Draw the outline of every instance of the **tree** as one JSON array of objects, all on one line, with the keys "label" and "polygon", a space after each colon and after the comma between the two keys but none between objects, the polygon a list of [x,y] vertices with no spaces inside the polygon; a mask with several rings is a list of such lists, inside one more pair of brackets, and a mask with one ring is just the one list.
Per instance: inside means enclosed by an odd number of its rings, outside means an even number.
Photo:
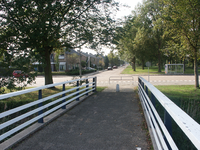
[{"label": "tree", "polygon": [[197,0],[183,0],[185,1],[179,0],[164,0],[166,7],[164,10],[165,12],[164,20],[165,19],[167,25],[171,27],[169,32],[177,33],[176,34],[175,38],[179,38],[182,44],[183,45],[189,49],[189,52],[190,56],[194,59],[194,65],[195,83],[195,87],[199,89],[198,65],[200,42],[200,2]]},{"label": "tree", "polygon": [[[27,63],[31,64],[30,60],[34,57],[37,61],[42,63],[44,68],[45,78],[45,85],[53,83],[51,70],[50,59],[50,54],[56,49],[60,49],[64,47],[80,47],[86,43],[90,43],[92,47],[93,47],[99,44],[103,44],[107,43],[111,39],[110,35],[113,31],[110,25],[114,23],[110,16],[111,11],[117,7],[117,3],[112,0],[87,0],[89,1],[81,0],[71,0],[67,1],[61,0],[34,0],[30,1],[18,0],[12,0],[8,1],[4,0],[1,0],[0,5],[0,11],[5,12],[0,14],[0,18],[3,22],[0,22],[2,28],[6,29],[4,37],[0,39],[0,48],[10,51],[5,53],[8,61],[17,56],[21,62],[24,61]],[[15,63],[19,60],[14,61],[13,60],[9,63]]]},{"label": "tree", "polygon": [[55,62],[56,70],[59,71],[59,56],[62,52],[63,53],[64,50],[62,49],[56,49],[54,55],[55,53],[54,57],[55,55],[54,59],[55,57]]},{"label": "tree", "polygon": [[81,61],[81,67],[86,67],[86,62],[85,61]]},{"label": "tree", "polygon": [[118,28],[117,32],[115,36],[115,43],[117,46],[118,51],[121,56],[126,56],[128,62],[129,61],[132,65],[132,67],[135,72],[136,70],[136,65],[135,67],[136,57],[136,51],[134,47],[134,40],[137,32],[137,28],[135,22],[136,17],[130,17],[132,18],[127,18],[127,19],[123,28]]},{"label": "tree", "polygon": [[71,53],[73,54],[69,54],[67,59],[69,60],[67,62],[71,65],[78,64],[79,62],[79,55],[75,54],[77,53]]},{"label": "tree", "polygon": [[144,23],[140,26],[150,30],[152,39],[153,39],[152,42],[151,46],[154,46],[154,54],[157,58],[158,64],[158,72],[161,72],[162,64],[162,59],[163,55],[162,50],[165,44],[167,36],[164,36],[165,27],[161,17],[162,17],[162,12],[164,5],[162,1],[159,2],[159,0],[147,0],[144,4],[139,10],[139,12],[138,19]]},{"label": "tree", "polygon": [[139,28],[137,32],[136,36],[134,40],[134,47],[136,51],[136,56],[140,61],[142,65],[142,69],[144,70],[145,62],[153,60],[153,58],[155,58],[154,54],[155,52],[155,47],[151,44],[153,43],[153,39],[151,37],[151,33],[148,32],[148,29],[144,29],[144,27],[140,28],[142,29]]},{"label": "tree", "polygon": [[109,61],[108,56],[105,56],[104,62],[105,64],[106,69],[109,65]]}]

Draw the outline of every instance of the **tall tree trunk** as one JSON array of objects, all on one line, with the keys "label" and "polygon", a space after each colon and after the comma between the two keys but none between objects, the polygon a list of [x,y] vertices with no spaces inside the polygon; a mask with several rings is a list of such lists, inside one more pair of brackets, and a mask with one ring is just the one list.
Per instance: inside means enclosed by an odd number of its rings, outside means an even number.
[{"label": "tall tree trunk", "polygon": [[199,88],[199,81],[198,72],[198,68],[197,55],[197,48],[195,49],[194,58],[194,68],[195,82],[195,87],[198,88]]},{"label": "tall tree trunk", "polygon": [[133,70],[136,71],[135,59],[135,55],[132,60],[133,64]]},{"label": "tall tree trunk", "polygon": [[185,56],[183,62],[184,66],[184,73],[186,69],[185,68],[186,68],[185,65],[186,67],[185,62]]},{"label": "tall tree trunk", "polygon": [[161,53],[159,49],[158,50],[158,72],[161,72]]},{"label": "tall tree trunk", "polygon": [[52,74],[51,67],[50,57],[51,51],[49,48],[45,48],[45,64],[44,68],[45,78],[45,85],[49,84],[53,84]]},{"label": "tall tree trunk", "polygon": [[142,60],[142,70],[144,70],[144,66],[145,64],[144,60]]}]

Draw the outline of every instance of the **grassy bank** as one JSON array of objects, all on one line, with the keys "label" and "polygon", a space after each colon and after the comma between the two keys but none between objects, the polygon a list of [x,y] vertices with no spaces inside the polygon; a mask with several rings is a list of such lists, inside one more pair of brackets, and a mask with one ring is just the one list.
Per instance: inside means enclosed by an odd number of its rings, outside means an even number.
[{"label": "grassy bank", "polygon": [[[133,71],[132,67],[129,65],[128,67],[123,70],[122,74],[142,74],[147,75],[148,73],[148,67],[144,67],[144,71],[142,68],[143,67],[138,67],[137,66],[136,71]],[[164,70],[160,70],[163,71],[159,73],[158,71],[158,67],[156,66],[151,66],[153,67],[149,67],[149,74],[165,74]]]},{"label": "grassy bank", "polygon": [[[121,74],[134,74],[147,75],[148,73],[148,67],[144,67],[144,71],[142,68],[143,67],[138,66],[140,67],[136,67],[136,71],[133,71],[132,67],[129,65],[128,67],[123,70]],[[159,71],[158,73],[158,66],[151,66],[153,67],[149,67],[149,73],[150,75],[159,74],[157,75],[165,74],[165,70],[163,68],[160,73]],[[194,70],[191,68],[186,68],[186,69],[184,73],[185,74],[194,74]],[[200,74],[200,70],[199,68],[199,72]]]},{"label": "grassy bank", "polygon": [[[156,86],[156,88],[157,88],[183,110],[189,115],[196,121],[199,123],[200,123],[200,89],[196,89],[193,85],[184,85],[178,86],[180,85],[176,85],[170,86],[166,85],[164,86]],[[190,150],[196,150],[196,149],[190,141],[185,135],[182,131],[173,120],[172,125],[172,135],[174,140],[179,148],[179,149]],[[156,107],[162,119],[164,115],[164,110],[161,105],[160,106],[157,102]]]},{"label": "grassy bank", "polygon": [[[38,91],[33,91],[35,92],[29,92],[31,93],[24,94],[17,96],[9,98],[4,100],[0,100],[0,112],[2,112],[19,106],[29,103],[33,101],[38,100]],[[60,86],[57,87],[52,89],[43,89],[42,92],[42,96],[43,98],[57,93],[62,92],[62,87]],[[100,92],[106,88],[107,87],[97,87],[97,92]],[[66,90],[73,88],[72,86],[67,86],[69,87],[65,87]],[[11,91],[6,89],[5,93],[9,93]],[[16,89],[11,92],[19,91],[18,90],[18,89]],[[58,98],[57,96],[56,98],[50,100],[52,101]],[[71,92],[67,94],[73,93]],[[27,87],[26,89],[28,89]]]}]

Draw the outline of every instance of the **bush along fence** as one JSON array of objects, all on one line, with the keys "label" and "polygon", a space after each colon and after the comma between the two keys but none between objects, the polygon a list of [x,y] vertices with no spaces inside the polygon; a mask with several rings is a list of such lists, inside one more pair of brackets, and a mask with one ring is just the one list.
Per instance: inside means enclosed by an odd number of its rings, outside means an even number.
[{"label": "bush along fence", "polygon": [[[31,93],[36,92],[35,95],[38,93],[36,97],[38,97],[37,99],[24,105],[19,106],[15,108],[10,109],[6,111],[1,111],[0,116],[0,149],[5,147],[3,147],[8,139],[18,133],[22,131],[31,125],[35,124],[43,124],[44,122],[44,117],[47,116],[51,115],[57,111],[66,109],[66,107],[74,102],[78,102],[80,98],[87,97],[91,92],[95,92],[96,90],[96,82],[97,78],[95,77],[87,77],[89,78],[84,78],[68,81],[52,84],[47,85],[15,92],[10,93],[6,94],[0,95],[0,101],[4,101],[16,96],[20,96],[25,94],[29,94],[31,98],[32,97],[33,97]],[[55,89],[53,90],[57,93],[49,94],[46,95],[42,92],[48,89]],[[66,85],[69,84],[74,84],[74,82],[76,86],[74,88],[73,86],[67,89],[66,90]],[[60,87],[58,88],[55,87]]]},{"label": "bush along fence", "polygon": [[[153,145],[154,149],[157,150],[163,149],[166,150],[175,150],[182,149],[176,145],[182,145],[186,144],[183,149],[187,148],[187,144],[182,141],[179,141],[179,143],[175,143],[177,142],[173,139],[177,139],[177,135],[173,135],[173,130],[181,130],[185,134],[184,135],[192,145],[188,149],[192,150],[193,149],[199,149],[200,147],[200,125],[181,109],[173,102],[162,93],[156,88],[142,77],[138,77],[138,92],[144,113],[146,121],[148,125],[149,130]],[[171,126],[174,122],[178,128],[172,128],[175,126]],[[162,111],[163,109],[163,113],[159,113]],[[158,107],[156,106],[160,106],[163,108]]]}]

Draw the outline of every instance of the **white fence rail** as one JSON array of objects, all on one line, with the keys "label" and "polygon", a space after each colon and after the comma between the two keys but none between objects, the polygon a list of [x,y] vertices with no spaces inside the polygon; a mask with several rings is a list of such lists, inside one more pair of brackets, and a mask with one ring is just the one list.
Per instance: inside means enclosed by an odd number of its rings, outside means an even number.
[{"label": "white fence rail", "polygon": [[[38,91],[38,100],[29,103],[12,109],[4,112],[0,113],[0,117],[1,121],[0,128],[1,133],[0,137],[0,141],[2,141],[13,134],[23,129],[28,126],[37,121],[40,123],[43,123],[43,118],[53,112],[61,108],[65,109],[67,104],[71,103],[72,101],[76,100],[78,101],[80,97],[84,95],[88,95],[88,93],[96,91],[96,77],[90,77],[88,78],[83,78],[69,81],[52,84],[34,88],[6,94],[0,95],[0,100],[4,100],[4,99],[36,91]],[[45,89],[56,86],[60,86],[61,84],[62,88],[62,92],[61,92],[42,98],[42,90]],[[76,83],[76,87],[66,90],[65,89],[65,84]],[[26,111],[25,113],[18,115],[20,116],[10,117],[10,116],[21,111]],[[15,125],[12,127],[10,126],[22,120],[26,120],[23,123]],[[35,107],[29,111],[24,110],[31,108],[31,107]],[[85,81],[85,83],[81,85],[79,84],[83,81]],[[48,102],[53,98],[55,98],[55,100]],[[56,97],[61,96],[58,98]],[[73,93],[68,93],[71,92]],[[34,117],[29,117],[32,116]]]},{"label": "white fence rail", "polygon": [[116,81],[114,82],[123,81],[128,81],[132,83],[130,84],[134,84],[134,77],[132,76],[110,76],[109,79],[109,83],[110,85],[111,81]]},{"label": "white fence rail", "polygon": [[[173,119],[176,123],[178,125],[188,138],[194,145],[197,149],[200,149],[200,125],[187,114],[168,98],[156,88],[142,77],[138,77],[138,90],[140,99],[143,109],[150,133],[154,148],[155,149],[162,150],[160,149],[169,150],[174,150],[178,149],[175,142],[173,140],[171,136],[171,132],[172,128],[171,123],[171,119]],[[158,114],[155,108],[155,98],[162,105],[165,111],[164,114],[164,123]],[[151,96],[148,95],[151,94]]]}]

